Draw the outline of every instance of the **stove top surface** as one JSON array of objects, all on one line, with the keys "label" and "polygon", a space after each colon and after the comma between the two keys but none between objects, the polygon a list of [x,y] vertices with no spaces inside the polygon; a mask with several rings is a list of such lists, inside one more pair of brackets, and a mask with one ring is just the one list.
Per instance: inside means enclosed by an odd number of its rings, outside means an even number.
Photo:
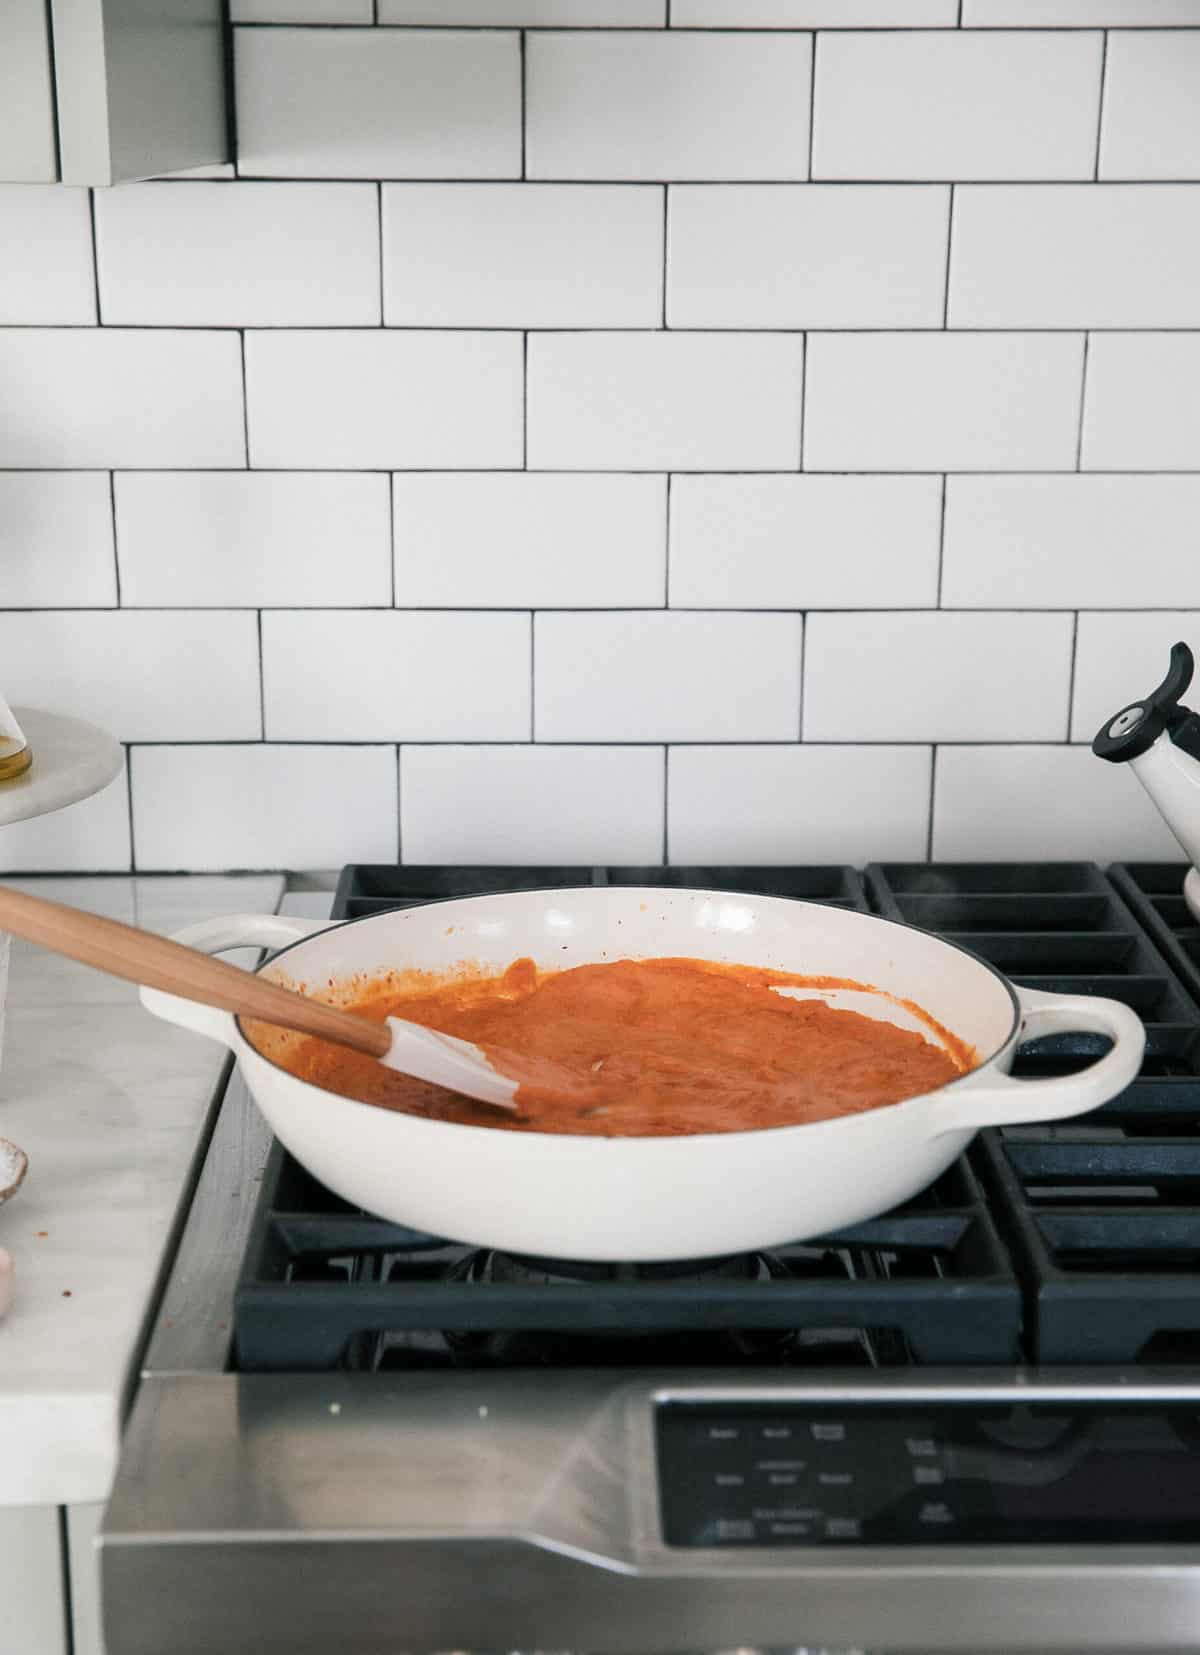
[{"label": "stove top surface", "polygon": [[[1104,1109],[1062,1125],[985,1131],[936,1184],[903,1207],[834,1236],[741,1257],[667,1266],[585,1266],[472,1249],[385,1223],[341,1202],[274,1145],[261,1186],[235,1298],[232,1365],[241,1372],[534,1368],[889,1369],[960,1365],[1184,1363],[1200,1355],[1200,1305],[1193,1283],[1200,1252],[1200,938],[1181,901],[1183,866],[1052,863],[801,867],[347,867],[339,880],[333,914],[340,919],[482,892],[577,885],[658,884],[763,892],[851,907],[922,926],[969,947],[1027,986],[1110,996],[1129,1003],[1147,1025],[1147,1053],[1139,1079]],[[1073,1033],[1022,1047],[1013,1072],[1033,1077],[1076,1069],[1100,1054],[1099,1037]]]}]

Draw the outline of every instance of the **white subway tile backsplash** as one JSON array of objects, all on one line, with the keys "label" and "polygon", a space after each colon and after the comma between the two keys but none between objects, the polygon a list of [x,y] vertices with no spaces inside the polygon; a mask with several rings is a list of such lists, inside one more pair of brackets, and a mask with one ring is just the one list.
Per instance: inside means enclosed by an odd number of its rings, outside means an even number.
[{"label": "white subway tile backsplash", "polygon": [[527,184],[385,185],[383,199],[385,321],[391,326],[587,327],[655,327],[662,319],[664,197],[661,187]]},{"label": "white subway tile backsplash", "polygon": [[950,327],[1053,328],[1190,327],[1200,325],[1200,186],[1093,185],[963,188],[956,191],[950,276],[949,319]]},{"label": "white subway tile backsplash", "polygon": [[530,737],[530,617],[526,614],[410,612],[285,611],[263,613],[262,640],[265,735],[269,741],[509,741]]},{"label": "white subway tile backsplash", "polygon": [[494,26],[605,27],[660,27],[665,20],[666,0],[378,0],[379,23]]},{"label": "white subway tile backsplash", "polygon": [[671,0],[671,24],[678,28],[860,28],[955,27],[959,0]]},{"label": "white subway tile backsplash", "polygon": [[1200,0],[962,0],[962,27],[1043,27],[1171,26],[1200,22]]},{"label": "white subway tile backsplash", "polygon": [[0,868],[4,873],[77,871],[103,873],[129,871],[132,859],[127,778],[123,773],[101,792],[55,812],[7,825],[0,834]]},{"label": "white subway tile backsplash", "polygon": [[1010,746],[941,748],[936,755],[932,855],[935,860],[1005,859],[1100,860],[1133,859],[1180,860],[1180,848],[1128,766],[1114,766],[1096,758],[1088,746]]},{"label": "white subway tile backsplash", "polygon": [[1200,31],[1127,30],[1114,33],[1109,40],[1098,174],[1102,179],[1184,179],[1200,177]]},{"label": "white subway tile backsplash", "polygon": [[239,466],[245,462],[242,380],[238,335],[226,333],[75,328],[0,330],[0,468],[53,468]]},{"label": "white subway tile backsplash", "polygon": [[911,180],[1092,178],[1101,81],[1102,36],[1099,32],[1019,33],[987,36],[948,30],[889,33],[832,32],[821,37],[816,58],[812,174],[817,179]]},{"label": "white subway tile backsplash", "polygon": [[[117,597],[109,478],[103,472],[11,472],[0,472],[0,608],[97,607],[116,604]],[[6,681],[0,669],[0,690]]]},{"label": "white subway tile backsplash", "polygon": [[673,186],[669,193],[668,324],[673,327],[766,328],[942,327],[950,193],[946,186],[808,185]]},{"label": "white subway tile backsplash", "polygon": [[518,467],[522,458],[522,339],[520,333],[463,331],[398,333],[363,330],[315,331],[250,332],[245,337],[247,414],[251,465],[261,468],[399,469],[437,467]]},{"label": "white subway tile backsplash", "polygon": [[1200,477],[1065,476],[1057,477],[966,477],[947,480],[943,598],[947,606],[973,608],[1132,608],[1200,605],[1200,559],[1196,524],[1200,518]]},{"label": "white subway tile backsplash", "polygon": [[233,23],[281,23],[320,24],[324,23],[371,24],[375,0],[230,0],[230,16]]},{"label": "white subway tile backsplash", "polygon": [[1073,625],[1070,615],[1018,614],[970,615],[937,612],[884,614],[814,614],[807,621],[804,688],[804,737],[814,741],[1011,741],[1060,739],[1066,736]]},{"label": "white subway tile backsplash", "polygon": [[1071,741],[1090,743],[1100,728],[1127,704],[1139,698],[1166,675],[1171,647],[1180,640],[1189,643],[1195,652],[1200,652],[1200,610],[1168,612],[1085,613],[1079,615],[1071,729]]},{"label": "white subway tile backsplash", "polygon": [[473,607],[585,608],[658,606],[664,602],[666,546],[666,479],[658,475],[516,474],[429,473],[398,474],[394,481],[395,595],[399,606],[454,608],[468,596]]},{"label": "white subway tile backsplash", "polygon": [[131,184],[96,192],[96,230],[101,312],[105,324],[244,326],[309,326],[377,324],[380,319],[378,202],[371,184],[187,183]]},{"label": "white subway tile backsplash", "polygon": [[87,191],[60,185],[0,184],[0,325],[90,324],[96,321],[96,310],[91,227]]},{"label": "white subway tile backsplash", "polygon": [[671,483],[670,600],[681,608],[887,608],[937,605],[942,479],[930,476],[867,477],[802,475],[793,476],[677,476]]},{"label": "white subway tile backsplash", "polygon": [[767,741],[796,739],[799,721],[802,621],[798,615],[664,612],[612,612],[604,614],[541,613],[535,617],[534,647],[535,734],[538,741]]},{"label": "white subway tile backsplash", "polygon": [[348,860],[394,861],[397,854],[397,780],[394,746],[283,746],[255,743],[242,746],[166,746],[134,748],[130,758],[137,864],[143,870],[193,869],[198,871],[264,868],[337,868]]},{"label": "white subway tile backsplash", "polygon": [[660,333],[532,335],[527,345],[528,464],[547,469],[696,470],[792,470],[799,464],[803,341],[800,336]]},{"label": "white subway tile backsplash", "polygon": [[8,699],[95,721],[121,741],[245,740],[261,735],[257,617],[247,612],[48,611],[0,614],[0,645],[4,690]]},{"label": "white subway tile backsplash", "polygon": [[401,852],[405,862],[526,863],[596,863],[659,864],[663,859],[664,760],[662,747],[529,746],[406,746],[401,749]]},{"label": "white subway tile backsplash", "polygon": [[240,28],[235,31],[235,72],[240,174],[308,178],[511,178],[521,176],[521,66],[519,37],[515,32],[434,30]]},{"label": "white subway tile backsplash", "polygon": [[809,335],[806,375],[804,463],[807,470],[1045,470],[1073,468],[1076,456],[1083,359],[1083,336],[1066,334],[862,334]]},{"label": "white subway tile backsplash", "polygon": [[928,746],[677,746],[668,752],[668,858],[675,863],[726,863],[865,862],[878,859],[924,860],[929,818],[931,756]]},{"label": "white subway tile backsplash", "polygon": [[1097,334],[1089,340],[1087,388],[1085,398],[1081,463],[1084,470],[1200,470],[1200,334],[1157,333]]},{"label": "white subway tile backsplash", "polygon": [[590,34],[548,32],[529,35],[526,44],[526,156],[528,177],[570,179],[802,179],[808,177],[811,35],[728,35],[606,32]]},{"label": "white subway tile backsplash", "polygon": [[118,472],[114,482],[122,603],[128,607],[390,606],[392,596],[388,478],[382,474],[242,472]]}]

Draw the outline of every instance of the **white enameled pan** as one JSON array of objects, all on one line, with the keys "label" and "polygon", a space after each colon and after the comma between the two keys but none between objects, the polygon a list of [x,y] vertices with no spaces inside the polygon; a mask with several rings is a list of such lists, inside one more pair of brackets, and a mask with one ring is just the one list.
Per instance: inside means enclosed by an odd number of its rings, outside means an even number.
[{"label": "white enameled pan", "polygon": [[[931,1034],[895,1001],[912,1000],[979,1053],[979,1067],[936,1091],[861,1114],[792,1127],[678,1137],[600,1138],[519,1132],[431,1121],[354,1102],[300,1080],[250,1045],[234,1016],[148,989],[141,999],[157,1015],[222,1041],[235,1052],[255,1101],[282,1142],[313,1175],[344,1199],[389,1220],[453,1240],[560,1259],[660,1261],[719,1255],[823,1235],[890,1209],[932,1183],[983,1126],[1057,1119],[1088,1112],[1118,1094],[1138,1074],[1145,1038],[1137,1015],[1118,1001],[1021,990],[973,954],[921,930],[854,912],[776,897],[653,887],[608,887],[487,895],[394,911],[327,928],[273,916],[239,916],[191,926],[176,939],[209,952],[250,945],[279,950],[261,970],[287,986],[327,984],[404,968],[444,971],[466,959],[499,969],[526,955],[546,970],[621,958],[679,956],[735,962],[871,985],[882,992],[822,991],[822,999]],[[1073,1030],[1107,1036],[1112,1048],[1082,1072],[1036,1080],[1015,1080],[1009,1075],[1018,1040]]]}]

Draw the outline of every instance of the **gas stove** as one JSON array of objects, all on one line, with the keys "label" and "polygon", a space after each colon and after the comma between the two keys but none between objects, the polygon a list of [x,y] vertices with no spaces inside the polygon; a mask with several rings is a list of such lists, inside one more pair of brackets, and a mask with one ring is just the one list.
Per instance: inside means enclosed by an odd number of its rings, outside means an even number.
[{"label": "gas stove", "polygon": [[[378,1220],[332,1196],[272,1141],[236,1074],[228,1083],[146,1353],[101,1546],[109,1655],[309,1655],[503,1648],[646,1651],[830,1644],[878,1650],[1192,1650],[1200,1615],[1200,941],[1180,896],[1184,867],[1052,863],[751,868],[348,867],[337,884],[335,918],[494,890],[633,883],[766,892],[876,912],[953,937],[1028,986],[1121,998],[1146,1022],[1148,1048],[1140,1077],[1104,1110],[1057,1125],[986,1130],[931,1188],[898,1210],[821,1240],[686,1265],[587,1265],[473,1249]],[[1014,1072],[1034,1078],[1083,1066],[1100,1053],[1099,1036],[1057,1035],[1022,1048]]]}]

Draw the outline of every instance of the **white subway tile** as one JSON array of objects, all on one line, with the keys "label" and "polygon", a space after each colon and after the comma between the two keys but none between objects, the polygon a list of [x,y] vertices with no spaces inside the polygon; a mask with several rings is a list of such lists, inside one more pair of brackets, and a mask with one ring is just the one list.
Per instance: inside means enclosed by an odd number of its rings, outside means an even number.
[{"label": "white subway tile", "polygon": [[242,868],[329,869],[349,861],[390,862],[396,859],[398,810],[395,750],[392,746],[276,746],[255,743],[241,746],[136,747],[131,756],[133,810],[138,869],[220,870]]},{"label": "white subway tile", "polygon": [[937,476],[870,477],[799,475],[795,476],[677,476],[671,486],[670,600],[680,608],[781,609],[921,607],[937,605],[942,483]]},{"label": "white subway tile", "polygon": [[1200,0],[963,0],[962,23],[963,27],[1033,27],[1082,26],[1102,27],[1127,25],[1166,26],[1200,22]]},{"label": "white subway tile", "polygon": [[124,772],[98,794],[52,813],[5,826],[0,835],[0,870],[6,872],[57,872],[61,871],[110,872],[126,871],[132,866],[127,780]]},{"label": "white subway tile", "polygon": [[263,675],[266,737],[271,740],[452,741],[525,740],[530,734],[530,619],[528,615],[427,612],[267,611],[262,618]]},{"label": "white subway tile", "polygon": [[123,604],[127,606],[257,607],[261,606],[318,607],[391,605],[388,478],[379,474],[242,472],[118,473],[114,480]]},{"label": "white subway tile", "polygon": [[0,614],[0,660],[3,664],[5,695],[12,700],[95,721],[121,741],[253,740],[261,734],[257,623],[254,614],[223,612],[169,612],[139,613],[111,610]]},{"label": "white subway tile", "polygon": [[609,27],[658,27],[665,22],[666,0],[379,0],[379,23],[494,26]]},{"label": "white subway tile", "polygon": [[1090,743],[1098,730],[1119,711],[1161,681],[1167,671],[1171,646],[1182,639],[1200,653],[1200,610],[1170,612],[1079,614],[1071,730],[1072,741]]},{"label": "white subway tile", "polygon": [[804,737],[814,741],[1006,741],[1054,739],[1066,736],[1073,623],[1070,615],[1018,614],[972,615],[938,612],[894,614],[815,614],[808,619],[804,689]]},{"label": "white subway tile", "polygon": [[715,185],[671,187],[669,208],[668,321],[672,327],[765,328],[942,327],[949,215],[949,189],[945,186]]},{"label": "white subway tile", "polygon": [[1200,186],[1091,185],[1069,186],[963,188],[956,192],[950,280],[949,322],[952,327],[1186,327],[1200,325]]},{"label": "white subway tile", "polygon": [[1100,92],[1102,37],[1098,31],[984,36],[951,30],[890,33],[831,32],[819,41],[816,66],[812,177],[882,180],[1091,178],[1093,172]]},{"label": "white subway tile", "polygon": [[57,468],[241,466],[245,460],[241,365],[238,335],[232,333],[73,328],[0,330],[0,467]]},{"label": "white subway tile", "polygon": [[1114,766],[1097,759],[1087,746],[951,747],[937,751],[932,854],[935,860],[1019,859],[1098,860],[1103,862],[1127,858],[1179,861],[1180,848],[1128,766]]},{"label": "white subway tile", "polygon": [[538,741],[764,741],[796,739],[799,721],[802,621],[796,614],[601,613],[597,614],[543,613],[535,617],[535,734]]},{"label": "white subway tile", "polygon": [[380,319],[378,202],[371,184],[214,183],[134,184],[96,192],[96,228],[101,310],[105,324],[248,326],[300,326],[377,324]]},{"label": "white subway tile", "polygon": [[1084,470],[1200,470],[1200,335],[1172,333],[1096,334],[1089,341],[1081,462]]},{"label": "white subway tile", "polygon": [[777,746],[681,746],[670,750],[668,768],[669,860],[674,863],[748,863],[865,862],[875,859],[925,859],[930,799],[930,748],[913,746]]},{"label": "white subway tile", "polygon": [[240,172],[244,175],[311,178],[518,177],[521,171],[521,70],[519,36],[514,32],[436,30],[425,32],[376,29],[241,28],[235,31],[236,94]]},{"label": "white subway tile", "polygon": [[1115,32],[1109,39],[1098,175],[1104,179],[1183,179],[1200,177],[1200,32],[1132,30]]},{"label": "white subway tile", "polygon": [[806,374],[804,464],[807,470],[965,470],[1068,469],[1075,465],[1082,377],[1083,336],[1039,334],[927,334],[810,334]]},{"label": "white subway tile", "polygon": [[858,28],[955,27],[959,0],[858,0],[671,0],[671,26],[687,28]]},{"label": "white subway tile", "polygon": [[522,339],[519,333],[334,331],[288,330],[245,335],[248,423],[251,464],[260,468],[394,469],[437,467],[519,467],[522,460]]},{"label": "white subway tile", "polygon": [[0,608],[97,607],[117,603],[110,488],[107,474],[96,472],[14,472],[0,472]]},{"label": "white subway tile", "polygon": [[630,186],[507,184],[418,185],[386,185],[383,191],[385,321],[390,325],[521,327],[655,327],[662,318],[663,195],[660,187]]},{"label": "white subway tile", "polygon": [[1200,560],[1195,526],[1200,515],[1200,477],[1061,476],[1057,477],[954,477],[947,482],[943,587],[943,603],[953,607],[1118,608],[1200,605]]},{"label": "white subway tile", "polygon": [[230,20],[235,23],[286,23],[315,24],[319,23],[370,24],[373,20],[374,0],[230,0]]},{"label": "white subway tile", "polygon": [[526,746],[401,748],[401,852],[405,862],[660,864],[663,855],[664,759],[661,747]]},{"label": "white subway tile", "polygon": [[529,35],[526,45],[526,149],[528,177],[575,179],[802,179],[808,177],[811,37],[807,35],[763,35],[645,34],[610,31],[592,34],[544,33]]},{"label": "white subway tile", "polygon": [[88,324],[96,322],[95,286],[88,191],[59,185],[0,184],[0,325],[29,324]]},{"label": "white subway tile", "polygon": [[666,479],[650,475],[408,473],[394,478],[395,593],[397,605],[417,607],[577,608],[658,606],[664,602],[666,546]]},{"label": "white subway tile", "polygon": [[707,469],[752,470],[796,469],[799,457],[803,342],[797,335],[657,334],[553,334],[528,338],[528,463],[535,468],[558,469],[702,470]]}]

